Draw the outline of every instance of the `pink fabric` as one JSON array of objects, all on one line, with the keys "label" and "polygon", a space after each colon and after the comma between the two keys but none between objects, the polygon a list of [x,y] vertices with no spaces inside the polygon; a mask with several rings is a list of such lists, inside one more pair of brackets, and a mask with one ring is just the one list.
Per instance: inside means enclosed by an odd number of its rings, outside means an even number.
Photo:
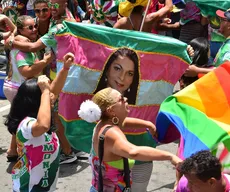
[{"label": "pink fabric", "polygon": [[[78,115],[78,109],[79,109],[82,102],[88,99],[91,99],[92,96],[87,94],[82,94],[76,95],[64,93],[62,93],[60,94],[59,103],[59,113],[67,120],[75,120],[80,119]],[[155,105],[157,106],[151,106],[135,107],[129,106],[130,110],[129,116],[132,117],[136,117],[154,122],[158,111],[159,109],[159,105]],[[139,132],[138,133],[146,131],[146,129],[139,129],[135,131]],[[129,129],[131,130],[127,130],[126,132],[133,132],[133,129]],[[75,110],[72,109],[73,105],[75,109]]]},{"label": "pink fabric", "polygon": [[[34,147],[33,145],[27,146],[25,146],[26,148],[28,159],[29,159],[31,163],[30,166],[31,164],[31,169],[32,169],[38,165],[42,162],[44,161],[44,155],[47,154],[53,153],[57,151],[58,147],[59,147],[57,143],[58,143],[58,139],[54,136],[53,136],[51,141],[48,143],[54,144],[53,147],[54,150],[53,151],[43,152],[43,146],[39,145],[41,146]],[[52,133],[53,135],[57,133]]]},{"label": "pink fabric", "polygon": [[[58,42],[62,42],[62,46],[58,47],[59,54],[57,59],[62,60],[65,53],[67,52],[78,53],[78,56],[76,57],[74,62],[78,64],[81,63],[81,67],[82,66],[100,71],[102,71],[107,59],[113,51],[109,48],[99,44],[87,40],[81,39],[77,39],[76,37],[64,36],[57,36],[56,38]],[[142,76],[142,80],[151,80],[155,81],[165,79],[169,82],[173,84],[177,82],[180,77],[180,74],[184,73],[188,66],[184,64],[184,61],[178,58],[168,54],[154,53],[154,60],[158,61],[156,62],[154,67],[155,71],[149,70],[149,63],[152,62],[153,54],[138,52],[140,59],[140,69]],[[175,74],[173,63],[177,63],[181,63],[180,67]],[[95,52],[88,51],[88,49],[95,50]],[[156,47],[156,50],[158,45],[150,45]],[[171,76],[168,75],[171,74]],[[80,46],[83,45],[85,46]]]},{"label": "pink fabric", "polygon": [[9,102],[12,103],[12,102],[18,91],[18,88],[11,87],[7,86],[4,84],[3,89],[4,94]]},{"label": "pink fabric", "polygon": [[20,51],[19,51],[17,55],[16,56],[16,60],[25,60],[27,56],[26,55],[26,54]]}]

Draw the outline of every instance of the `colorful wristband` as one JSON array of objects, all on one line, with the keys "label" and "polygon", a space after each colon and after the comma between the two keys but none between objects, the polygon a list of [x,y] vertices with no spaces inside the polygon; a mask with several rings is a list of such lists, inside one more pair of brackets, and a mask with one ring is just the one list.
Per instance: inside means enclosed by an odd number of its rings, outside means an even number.
[{"label": "colorful wristband", "polygon": [[68,67],[63,67],[63,70],[68,71],[70,68],[69,67],[67,68]]}]

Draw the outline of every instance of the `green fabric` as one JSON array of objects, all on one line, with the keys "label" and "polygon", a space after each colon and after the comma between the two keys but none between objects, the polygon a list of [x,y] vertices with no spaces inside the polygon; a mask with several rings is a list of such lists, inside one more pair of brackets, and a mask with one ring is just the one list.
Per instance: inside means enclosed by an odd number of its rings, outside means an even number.
[{"label": "green fabric", "polygon": [[[115,168],[122,170],[124,169],[124,166],[123,159],[121,159],[116,161],[106,162],[106,163]],[[131,159],[128,159],[129,167],[131,169],[132,169],[135,163],[135,160]]]},{"label": "green fabric", "polygon": [[222,64],[226,61],[230,61],[230,39],[227,39],[223,44],[219,50],[217,54],[215,59],[214,60],[214,64],[213,62],[214,66],[216,66],[217,67]]},{"label": "green fabric", "polygon": [[[150,33],[126,30],[113,29],[113,28],[95,25],[89,24],[81,23],[66,22],[62,23],[66,26],[68,23],[68,27],[65,28],[58,31],[57,34],[61,34],[66,33],[75,35],[79,38],[92,39],[91,34],[98,34],[96,42],[101,43],[107,46],[111,46],[115,48],[125,46],[132,48],[138,51],[149,52],[149,53],[170,54],[177,56],[181,58],[184,58],[187,63],[191,63],[191,60],[188,55],[186,50],[187,44],[184,43],[176,39],[164,36],[155,35]],[[129,42],[127,45],[127,36],[129,38]],[[87,28],[87,34],[85,32]],[[157,50],[157,52],[153,51]]]},{"label": "green fabric", "polygon": [[[33,65],[36,60],[38,59],[35,53],[29,52],[26,53],[26,52],[17,51],[15,55],[15,57],[17,61],[17,66],[18,68],[24,66],[29,66]],[[17,55],[19,54],[20,52],[20,56],[23,56],[23,60],[22,58],[18,59]]]},{"label": "green fabric", "polygon": [[[191,1],[195,2],[200,9],[203,16],[204,15],[214,16],[216,15],[216,11],[219,9],[224,10],[222,11],[226,11],[229,7],[230,9],[230,1],[228,0],[193,0]],[[192,0],[190,0],[185,0],[185,2],[188,2]]]},{"label": "green fabric", "polygon": [[211,34],[211,41],[216,42],[224,42],[226,39],[223,35],[218,32],[218,30],[214,30]]},{"label": "green fabric", "polygon": [[[89,153],[90,153],[91,149],[92,143],[93,130],[96,124],[94,123],[89,123],[85,121],[82,120],[67,122],[61,117],[60,117],[63,124],[65,128],[65,134],[69,142],[73,148]],[[135,145],[142,146],[149,146],[155,148],[156,146],[156,142],[151,138],[150,137],[147,132],[144,134],[138,135],[132,136],[134,135],[126,135],[128,141]],[[135,164],[140,164],[144,162],[136,161]]]},{"label": "green fabric", "polygon": [[[123,170],[124,168],[124,166],[123,159],[120,159],[118,160],[107,162],[106,163],[111,166],[118,169]],[[131,169],[132,169],[135,163],[135,160],[131,159],[128,159],[129,167]],[[96,154],[94,150],[92,150],[93,155],[96,156]]]},{"label": "green fabric", "polygon": [[92,144],[92,140],[93,130],[96,124],[94,123],[89,123],[85,121],[81,120],[71,121],[72,122],[67,122],[61,117],[60,116],[63,126],[64,124],[65,130],[65,134],[69,142],[73,148],[89,153],[90,153],[91,148]]},{"label": "green fabric", "polygon": [[28,139],[26,139],[23,135],[21,130],[19,130],[16,134],[17,139],[21,142],[24,143],[28,141]]},{"label": "green fabric", "polygon": [[49,48],[53,48],[52,49],[56,55],[57,47],[57,42],[55,38],[55,34],[57,33],[58,29],[55,25],[54,28],[53,26],[50,30],[49,28],[49,32],[42,36],[40,39],[45,46]]},{"label": "green fabric", "polygon": [[[60,158],[60,147],[59,149],[59,154],[55,160],[50,164],[50,167],[48,173],[48,178],[47,178],[49,186],[45,188],[47,190],[49,190],[51,186],[50,187],[50,183],[54,183],[55,180],[57,176],[56,177],[59,168]],[[45,189],[43,188],[45,187],[41,187],[44,179],[42,178],[39,183],[32,188],[31,192],[35,192],[42,191]]]}]

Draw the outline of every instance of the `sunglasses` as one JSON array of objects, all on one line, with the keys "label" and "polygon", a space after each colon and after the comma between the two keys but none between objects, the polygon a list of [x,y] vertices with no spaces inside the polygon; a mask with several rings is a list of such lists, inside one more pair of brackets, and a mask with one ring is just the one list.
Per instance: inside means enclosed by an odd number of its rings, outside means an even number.
[{"label": "sunglasses", "polygon": [[60,4],[56,3],[53,4],[49,2],[48,5],[49,8],[53,8],[52,7],[56,9],[58,9],[60,6]]},{"label": "sunglasses", "polygon": [[31,25],[23,27],[24,28],[31,30],[39,28],[38,27],[38,25],[36,23],[35,25]]},{"label": "sunglasses", "polygon": [[120,102],[125,103],[127,100],[127,98],[122,95],[121,96],[118,101],[111,105],[112,106],[113,106]]},{"label": "sunglasses", "polygon": [[42,13],[46,13],[50,10],[48,8],[44,8],[42,9],[34,9],[35,14],[40,14],[42,11]]}]

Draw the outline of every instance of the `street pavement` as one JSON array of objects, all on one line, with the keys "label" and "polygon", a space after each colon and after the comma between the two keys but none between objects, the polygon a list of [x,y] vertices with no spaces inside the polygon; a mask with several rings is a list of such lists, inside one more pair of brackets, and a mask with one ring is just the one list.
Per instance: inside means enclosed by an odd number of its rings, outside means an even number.
[{"label": "street pavement", "polygon": [[[91,172],[89,164],[87,158],[79,160],[72,164],[65,164],[60,166],[60,172],[57,187],[57,192],[88,192],[90,187],[91,179]],[[6,100],[0,100],[0,192],[12,192],[12,183],[10,174],[13,164],[6,162],[6,153],[8,146],[10,142],[10,135],[7,130],[3,123],[4,121],[4,115],[8,114],[10,106],[9,102]],[[154,162],[153,170],[152,174],[148,188],[148,192],[171,192],[175,181],[175,170],[172,165],[168,162]],[[172,144],[162,145],[157,148],[169,151],[175,154],[176,153],[177,143],[170,143]]]}]

